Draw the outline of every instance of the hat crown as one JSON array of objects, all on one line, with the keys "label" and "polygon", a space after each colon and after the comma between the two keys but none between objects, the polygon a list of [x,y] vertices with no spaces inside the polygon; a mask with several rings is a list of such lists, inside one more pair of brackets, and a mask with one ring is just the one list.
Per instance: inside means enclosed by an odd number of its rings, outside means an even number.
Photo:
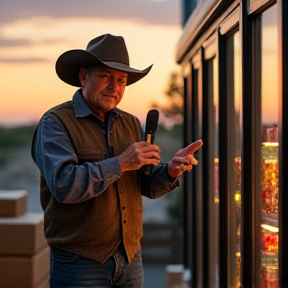
[{"label": "hat crown", "polygon": [[88,44],[86,50],[86,51],[91,53],[95,56],[101,61],[107,61],[123,63],[124,64],[129,65],[129,57],[125,42],[123,37],[119,36],[115,36],[110,34],[105,34],[91,40]]}]

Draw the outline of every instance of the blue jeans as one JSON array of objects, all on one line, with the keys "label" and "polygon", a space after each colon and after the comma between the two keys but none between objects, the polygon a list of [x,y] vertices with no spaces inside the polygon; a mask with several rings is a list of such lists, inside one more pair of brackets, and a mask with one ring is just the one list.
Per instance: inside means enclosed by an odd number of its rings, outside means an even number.
[{"label": "blue jeans", "polygon": [[132,262],[128,263],[122,250],[117,249],[113,255],[103,264],[99,262],[74,253],[51,247],[50,260],[50,288],[82,288],[86,287],[93,288],[123,287],[139,288],[143,287],[143,268],[141,254],[140,250],[136,255]]}]

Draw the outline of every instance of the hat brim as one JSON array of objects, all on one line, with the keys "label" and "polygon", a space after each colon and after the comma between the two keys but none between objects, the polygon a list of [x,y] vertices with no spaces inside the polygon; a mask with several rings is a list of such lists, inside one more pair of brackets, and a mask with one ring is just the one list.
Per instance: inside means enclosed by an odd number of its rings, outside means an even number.
[{"label": "hat brim", "polygon": [[128,74],[127,82],[127,86],[132,84],[138,81],[147,75],[152,68],[153,64],[143,70],[138,70],[131,67],[125,64],[117,62],[109,61],[101,61],[91,53],[85,50],[75,49],[66,52],[59,56],[56,62],[55,68],[58,76],[61,80],[70,85],[78,87],[82,86],[79,79],[79,72],[80,68],[90,67],[101,63],[110,68],[122,71]]}]

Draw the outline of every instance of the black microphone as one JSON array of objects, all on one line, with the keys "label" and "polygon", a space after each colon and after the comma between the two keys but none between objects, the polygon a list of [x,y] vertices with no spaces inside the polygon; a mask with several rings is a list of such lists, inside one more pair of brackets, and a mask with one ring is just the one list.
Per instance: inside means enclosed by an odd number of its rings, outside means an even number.
[{"label": "black microphone", "polygon": [[[149,111],[146,118],[145,131],[145,137],[144,141],[148,142],[151,144],[153,144],[154,143],[155,133],[157,129],[159,117],[159,111],[155,109],[153,109]],[[146,176],[150,174],[152,169],[153,169],[153,165],[152,164],[150,165],[144,165],[142,168],[142,170]]]}]

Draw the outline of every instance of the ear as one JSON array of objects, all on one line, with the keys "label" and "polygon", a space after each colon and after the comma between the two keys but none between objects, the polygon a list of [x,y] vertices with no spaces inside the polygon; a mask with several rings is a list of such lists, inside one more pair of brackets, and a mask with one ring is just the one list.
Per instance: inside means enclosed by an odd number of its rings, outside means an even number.
[{"label": "ear", "polygon": [[86,81],[86,77],[88,73],[88,70],[85,68],[80,68],[79,73],[79,79],[82,86],[83,88],[85,85]]}]

